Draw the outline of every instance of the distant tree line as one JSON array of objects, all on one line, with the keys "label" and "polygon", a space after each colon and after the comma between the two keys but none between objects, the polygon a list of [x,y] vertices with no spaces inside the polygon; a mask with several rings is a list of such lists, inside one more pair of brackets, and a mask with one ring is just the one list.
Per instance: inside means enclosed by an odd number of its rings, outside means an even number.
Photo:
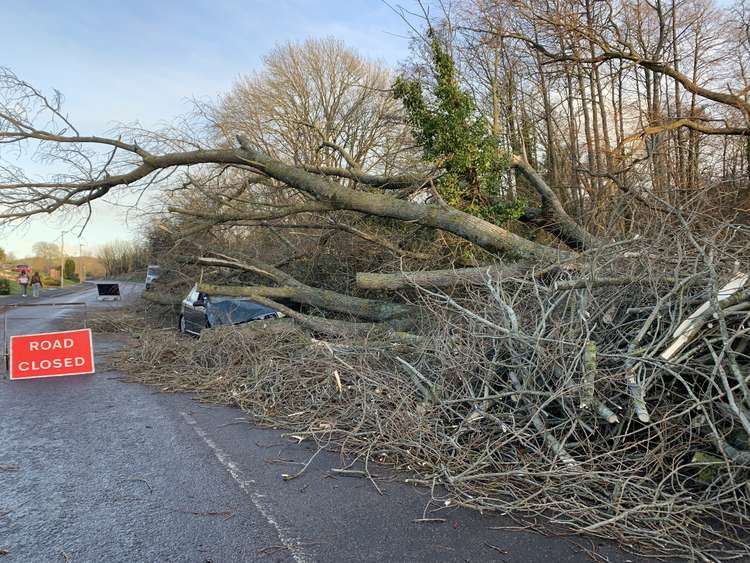
[{"label": "distant tree line", "polygon": [[148,264],[148,253],[147,249],[144,245],[134,242],[117,240],[100,246],[96,256],[101,262],[105,270],[107,276],[119,275],[145,269]]}]

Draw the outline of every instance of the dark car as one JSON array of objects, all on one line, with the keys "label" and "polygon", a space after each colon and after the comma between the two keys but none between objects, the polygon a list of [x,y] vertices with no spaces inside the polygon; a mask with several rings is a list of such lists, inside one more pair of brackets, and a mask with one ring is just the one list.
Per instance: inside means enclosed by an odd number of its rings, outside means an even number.
[{"label": "dark car", "polygon": [[179,332],[199,335],[203,329],[217,326],[236,325],[258,320],[284,317],[282,313],[246,298],[219,296],[210,296],[198,290],[196,285],[182,302],[179,320]]}]

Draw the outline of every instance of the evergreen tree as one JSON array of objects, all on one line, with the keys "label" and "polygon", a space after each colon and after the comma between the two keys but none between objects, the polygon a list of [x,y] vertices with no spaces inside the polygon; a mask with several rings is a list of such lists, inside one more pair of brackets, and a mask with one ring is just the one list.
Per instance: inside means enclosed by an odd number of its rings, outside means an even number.
[{"label": "evergreen tree", "polygon": [[76,269],[75,261],[71,258],[66,258],[64,265],[64,276],[66,279],[77,280],[77,276],[75,271]]},{"label": "evergreen tree", "polygon": [[491,132],[488,124],[479,113],[471,96],[460,87],[454,60],[433,30],[429,30],[428,34],[431,44],[432,63],[435,80],[433,89],[426,96],[421,81],[398,78],[394,84],[394,96],[403,102],[415,140],[422,146],[426,160],[443,169],[444,173],[437,182],[438,193],[450,205],[492,221],[500,222],[519,217],[526,207],[526,202],[519,200],[509,205],[501,200],[499,191],[502,175],[509,167],[509,156],[499,149],[499,141]]}]

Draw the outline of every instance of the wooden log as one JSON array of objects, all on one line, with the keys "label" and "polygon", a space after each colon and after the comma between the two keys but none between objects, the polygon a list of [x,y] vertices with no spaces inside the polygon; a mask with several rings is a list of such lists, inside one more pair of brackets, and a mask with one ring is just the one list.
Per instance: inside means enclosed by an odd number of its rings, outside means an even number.
[{"label": "wooden log", "polygon": [[279,303],[261,295],[255,294],[250,296],[256,302],[279,311],[302,326],[315,333],[321,333],[336,337],[348,338],[353,337],[374,339],[413,345],[424,343],[424,338],[413,334],[394,329],[393,326],[383,323],[374,323],[368,322],[358,323],[318,317],[297,312]]},{"label": "wooden log", "polygon": [[459,284],[478,285],[484,285],[488,278],[495,279],[512,271],[509,267],[500,265],[491,265],[481,267],[454,269],[405,272],[387,273],[375,273],[359,272],[356,276],[357,286],[363,289],[381,289],[394,290],[421,286],[434,288],[439,287],[451,287]]},{"label": "wooden log", "polygon": [[250,286],[223,286],[208,284],[201,284],[198,289],[211,295],[246,297],[252,298],[258,295],[274,299],[285,299],[331,311],[348,314],[365,319],[381,322],[416,315],[416,309],[410,306],[378,300],[359,298],[328,290],[315,288],[308,286],[284,287]]},{"label": "wooden log", "polygon": [[[646,284],[654,282],[648,278],[640,277],[605,277],[601,278],[597,278],[557,281],[553,286],[555,290],[566,290],[588,288],[595,288],[611,286],[637,284],[641,283]],[[661,283],[676,283],[677,279],[669,277],[663,277],[656,280]]]},{"label": "wooden log", "polygon": [[[706,301],[683,322],[675,330],[672,343],[659,356],[664,360],[671,360],[695,337],[708,320],[714,317],[715,311],[711,310],[711,301]],[[719,290],[717,298],[719,306],[723,309],[750,299],[750,289],[744,289],[750,278],[747,274],[738,273],[723,287]]]}]

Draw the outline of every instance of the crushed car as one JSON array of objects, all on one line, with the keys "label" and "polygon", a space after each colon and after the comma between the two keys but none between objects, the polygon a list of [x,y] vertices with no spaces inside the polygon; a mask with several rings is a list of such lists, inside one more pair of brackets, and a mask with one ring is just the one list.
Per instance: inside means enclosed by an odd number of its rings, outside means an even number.
[{"label": "crushed car", "polygon": [[257,303],[248,298],[209,295],[199,291],[196,284],[182,302],[178,326],[181,333],[199,336],[202,330],[213,327],[244,324],[249,322],[284,317],[282,313],[273,309]]}]

